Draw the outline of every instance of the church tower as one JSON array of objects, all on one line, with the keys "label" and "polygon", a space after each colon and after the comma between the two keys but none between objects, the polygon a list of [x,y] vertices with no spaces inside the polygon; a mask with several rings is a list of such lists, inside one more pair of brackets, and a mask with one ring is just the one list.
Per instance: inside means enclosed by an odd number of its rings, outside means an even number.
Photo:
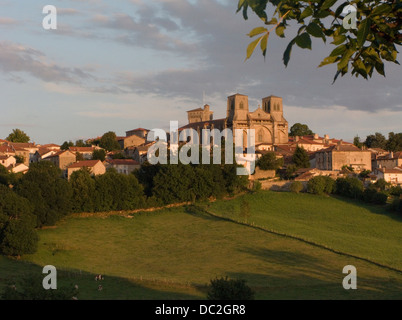
[{"label": "church tower", "polygon": [[262,109],[266,112],[270,114],[271,114],[272,118],[277,121],[282,121],[283,117],[283,105],[282,98],[280,97],[274,96],[272,95],[262,99]]},{"label": "church tower", "polygon": [[248,96],[239,94],[234,94],[236,95],[229,96],[227,100],[227,119],[229,123],[234,123],[238,121],[243,122],[247,122],[249,110],[248,100]]}]

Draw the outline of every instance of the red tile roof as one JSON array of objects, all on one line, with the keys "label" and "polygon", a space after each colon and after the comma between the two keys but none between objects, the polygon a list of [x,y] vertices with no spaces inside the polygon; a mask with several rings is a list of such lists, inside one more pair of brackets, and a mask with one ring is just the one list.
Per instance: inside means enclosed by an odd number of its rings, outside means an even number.
[{"label": "red tile roof", "polygon": [[96,149],[92,147],[70,147],[69,150],[73,152],[92,152]]},{"label": "red tile roof", "polygon": [[146,132],[150,131],[150,130],[142,128],[138,128],[131,130],[130,130],[126,132],[140,131],[146,131]]},{"label": "red tile roof", "polygon": [[99,160],[87,160],[83,161],[79,161],[68,166],[68,169],[73,168],[91,167],[93,167],[100,162],[102,162]]}]

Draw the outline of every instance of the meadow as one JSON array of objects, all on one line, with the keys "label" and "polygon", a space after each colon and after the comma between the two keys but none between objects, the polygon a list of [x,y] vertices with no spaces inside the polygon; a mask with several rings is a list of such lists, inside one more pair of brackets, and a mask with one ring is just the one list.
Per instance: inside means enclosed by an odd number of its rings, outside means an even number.
[{"label": "meadow", "polygon": [[[9,281],[31,272],[39,273],[44,265],[54,265],[59,271],[60,284],[76,284],[80,287],[79,299],[205,299],[207,286],[210,280],[222,276],[245,279],[256,292],[256,299],[402,299],[402,273],[348,255],[360,256],[397,269],[402,269],[401,245],[402,225],[400,219],[387,213],[380,208],[368,207],[349,201],[334,198],[297,194],[262,191],[233,199],[200,204],[206,210],[225,219],[183,206],[155,211],[120,215],[94,215],[77,214],[66,217],[53,228],[40,229],[39,249],[35,254],[23,256],[19,261],[0,256],[0,292]],[[298,240],[234,222],[227,219],[242,221],[310,240],[346,253],[341,254]],[[342,286],[344,265],[355,265],[358,273],[358,290],[345,290]],[[98,284],[94,279],[96,274],[104,274],[103,291],[97,291]],[[249,203],[249,213],[245,216],[241,209],[242,201]]]}]

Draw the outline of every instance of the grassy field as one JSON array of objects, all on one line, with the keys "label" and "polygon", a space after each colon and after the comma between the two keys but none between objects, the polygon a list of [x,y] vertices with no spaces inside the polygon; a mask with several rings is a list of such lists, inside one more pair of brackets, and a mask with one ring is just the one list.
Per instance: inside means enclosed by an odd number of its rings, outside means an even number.
[{"label": "grassy field", "polygon": [[[228,201],[220,201],[208,205],[208,210],[218,215],[239,221],[246,221],[251,224],[257,225],[267,229],[296,236],[334,249],[343,252],[361,257],[402,270],[402,217],[396,215],[386,211],[383,207],[373,206],[342,198],[283,192],[262,191],[255,194],[250,194]],[[240,208],[241,204],[244,199],[250,208],[248,218]]]},{"label": "grassy field", "polygon": [[[392,271],[361,260],[342,255],[295,240],[217,218],[204,213],[193,213],[182,207],[151,212],[133,214],[131,218],[119,216],[99,217],[85,217],[69,216],[59,223],[56,228],[40,230],[40,241],[38,253],[24,256],[19,261],[0,257],[0,292],[8,279],[15,279],[31,272],[41,272],[41,266],[50,264],[58,267],[60,284],[74,283],[79,285],[80,291],[79,299],[204,299],[206,295],[205,285],[215,277],[226,276],[245,279],[256,292],[256,299],[402,299],[402,273]],[[245,196],[251,207],[250,219],[273,228],[312,239],[359,254],[370,255],[370,246],[375,253],[382,248],[382,255],[376,260],[400,267],[401,252],[401,223],[392,217],[336,199],[279,193],[263,192]],[[240,210],[241,197],[228,201],[220,201],[210,204],[208,210],[233,218],[241,219]],[[358,290],[348,291],[342,288],[343,267],[350,264],[356,266],[358,273]],[[97,291],[98,284],[94,279],[95,274],[104,274],[103,291]],[[331,208],[334,203],[338,205],[338,213]],[[345,245],[353,240],[359,243]],[[344,236],[348,239],[332,239]],[[394,260],[391,256],[397,252]]]}]

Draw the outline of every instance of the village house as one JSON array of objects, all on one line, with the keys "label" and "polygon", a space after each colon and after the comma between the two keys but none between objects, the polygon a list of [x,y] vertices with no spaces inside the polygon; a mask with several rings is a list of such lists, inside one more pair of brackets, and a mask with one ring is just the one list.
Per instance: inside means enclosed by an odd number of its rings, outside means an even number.
[{"label": "village house", "polygon": [[135,147],[144,144],[146,141],[146,139],[138,136],[136,135],[130,135],[132,136],[124,137],[117,137],[117,141],[119,142],[121,149],[123,149],[123,150],[129,147]]},{"label": "village house", "polygon": [[32,158],[31,162],[35,163],[39,162],[48,157],[55,154],[57,151],[49,149],[45,147],[40,147],[35,153]]},{"label": "village house", "polygon": [[317,169],[323,170],[336,171],[341,170],[343,166],[351,167],[356,171],[368,170],[371,171],[371,152],[366,150],[362,150],[353,145],[348,144],[344,144],[340,141],[338,144],[325,149],[320,150],[315,153],[315,158],[316,160],[315,165]]},{"label": "village house", "polygon": [[398,152],[389,152],[388,154],[384,155],[378,156],[373,160],[373,164],[374,168],[383,168],[392,169],[399,166],[402,166],[402,151]]},{"label": "village house", "polygon": [[402,185],[402,167],[396,167],[393,169],[383,168],[379,168],[375,169],[375,174],[376,172],[377,179],[384,179],[385,181],[395,185],[400,184],[398,185]]},{"label": "village house", "polygon": [[20,164],[15,164],[14,168],[13,166],[11,170],[14,173],[22,173],[24,174],[28,172],[29,168],[28,166],[23,163],[18,163]]},{"label": "village house", "polygon": [[112,168],[116,169],[118,173],[126,174],[126,175],[131,173],[135,170],[140,168],[140,163],[132,159],[108,159],[110,160],[106,160],[106,168]]},{"label": "village house", "polygon": [[93,153],[95,150],[102,149],[99,147],[70,147],[69,150],[73,153],[77,155],[77,153],[81,154],[84,160],[91,160],[93,155]]},{"label": "village house", "polygon": [[40,145],[40,148],[46,148],[50,150],[58,151],[62,150],[61,149],[60,150],[61,146],[56,144],[51,143],[51,144]]},{"label": "village house", "polygon": [[14,156],[10,155],[0,155],[0,164],[7,168],[9,170],[16,165],[16,158]]},{"label": "village house", "polygon": [[78,171],[84,168],[85,168],[89,169],[91,174],[94,175],[101,175],[106,173],[106,168],[102,161],[98,160],[85,160],[83,161],[79,161],[72,164],[67,167],[67,178],[70,179],[72,173],[76,171]]},{"label": "village house", "polygon": [[57,152],[54,154],[43,159],[43,160],[47,161],[51,161],[54,165],[58,167],[62,170],[66,170],[68,166],[76,161],[76,155],[73,153],[67,150],[64,150]]},{"label": "village house", "polygon": [[132,136],[135,135],[141,138],[146,139],[147,139],[147,135],[150,130],[142,128],[138,128],[128,131],[126,131],[126,137]]},{"label": "village house", "polygon": [[155,142],[153,142],[145,144],[135,147],[131,157],[136,161],[142,164],[146,161],[147,161],[147,153],[149,149]]}]

